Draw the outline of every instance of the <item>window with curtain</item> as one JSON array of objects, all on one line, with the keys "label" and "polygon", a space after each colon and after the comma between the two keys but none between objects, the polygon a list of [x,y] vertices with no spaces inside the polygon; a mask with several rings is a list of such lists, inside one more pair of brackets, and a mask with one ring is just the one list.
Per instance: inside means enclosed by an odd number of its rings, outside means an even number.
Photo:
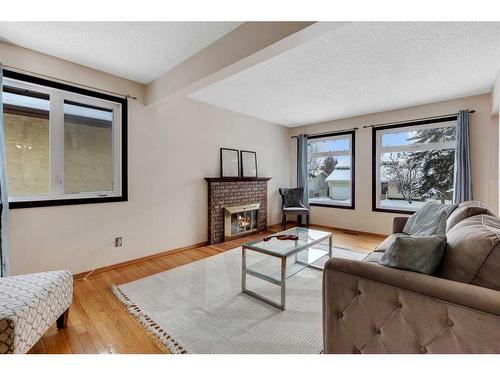
[{"label": "window with curtain", "polygon": [[21,207],[108,202],[127,200],[126,167],[126,123],[127,103],[125,99],[95,92],[13,72],[5,72],[5,77],[3,82],[4,122],[9,200],[11,208]]},{"label": "window with curtain", "polygon": [[443,203],[452,203],[453,194],[454,164],[456,136],[456,117],[425,121],[413,123],[373,128],[373,193],[373,209],[377,211],[400,212],[412,213],[429,201],[435,201]]},{"label": "window with curtain", "polygon": [[354,151],[355,131],[339,133],[329,135],[313,136],[309,136],[308,140],[307,151],[308,156],[307,161],[309,204],[313,206],[321,206],[354,209]]}]

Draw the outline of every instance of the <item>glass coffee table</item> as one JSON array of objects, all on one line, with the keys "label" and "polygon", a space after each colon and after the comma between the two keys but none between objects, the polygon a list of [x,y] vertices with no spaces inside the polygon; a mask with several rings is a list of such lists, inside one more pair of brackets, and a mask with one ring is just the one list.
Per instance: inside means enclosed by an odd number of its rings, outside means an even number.
[{"label": "glass coffee table", "polygon": [[[274,235],[289,234],[298,236],[298,240],[280,240],[274,237],[268,241],[257,240],[246,243],[242,245],[242,292],[282,310],[286,309],[286,280],[305,268],[312,268],[323,270],[322,266],[314,263],[326,256],[328,261],[332,256],[332,233],[298,227],[290,229]],[[281,299],[280,303],[274,301],[254,291],[247,289],[246,284],[247,274],[281,287]],[[252,251],[267,255],[262,260],[247,266],[247,251]],[[277,258],[280,260],[280,266],[270,267],[268,259],[270,257]],[[328,245],[321,243],[328,240]]]}]

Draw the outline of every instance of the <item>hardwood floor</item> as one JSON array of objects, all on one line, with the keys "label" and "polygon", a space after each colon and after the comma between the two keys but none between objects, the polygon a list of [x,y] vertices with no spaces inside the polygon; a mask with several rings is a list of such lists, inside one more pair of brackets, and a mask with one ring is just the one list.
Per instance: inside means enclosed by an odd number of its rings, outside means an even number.
[{"label": "hardwood floor", "polygon": [[[66,328],[58,331],[55,324],[51,327],[30,351],[32,353],[163,353],[153,338],[141,327],[112,293],[110,287],[114,284],[121,284],[142,278],[232,249],[239,246],[245,242],[263,237],[281,229],[273,226],[269,232],[257,234],[211,246],[205,246],[164,255],[156,258],[91,275],[86,279],[78,279],[74,281],[74,299],[69,314],[69,320]],[[368,252],[372,250],[382,241],[383,237],[367,234],[348,233],[340,230],[329,229],[333,234],[333,244],[341,246],[353,246],[364,250]],[[323,227],[317,229],[328,230]]]}]

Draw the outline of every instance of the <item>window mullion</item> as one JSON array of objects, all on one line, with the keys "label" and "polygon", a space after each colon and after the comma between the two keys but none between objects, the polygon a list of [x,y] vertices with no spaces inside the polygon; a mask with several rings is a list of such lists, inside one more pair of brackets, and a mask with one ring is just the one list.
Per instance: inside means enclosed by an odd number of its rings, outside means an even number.
[{"label": "window mullion", "polygon": [[381,204],[381,179],[380,170],[381,150],[381,146],[382,134],[378,132],[376,132],[376,146],[375,144],[376,150],[376,166],[375,170],[376,186],[375,193],[376,191],[376,205],[378,208]]},{"label": "window mullion", "polygon": [[330,157],[343,156],[349,156],[351,155],[351,151],[350,150],[346,150],[344,151],[331,151],[315,152],[311,154],[312,158]]},{"label": "window mullion", "polygon": [[121,131],[122,131],[121,127],[116,125],[121,123],[121,111],[117,105],[113,112],[113,139],[112,143],[113,153],[113,184],[112,188],[114,192],[122,193],[121,174],[122,169],[121,162],[122,164],[121,155],[122,150],[121,147],[126,147],[126,145],[121,145],[121,141],[122,137]]},{"label": "window mullion", "polygon": [[382,147],[381,151],[382,153],[407,152],[431,151],[436,150],[440,150],[451,149],[455,148],[455,144],[454,140],[449,142],[438,142],[418,144],[413,144],[398,146],[390,146]]},{"label": "window mullion", "polygon": [[63,98],[61,94],[57,92],[51,93],[49,129],[49,149],[50,171],[51,191],[51,195],[64,195],[64,126],[63,103]]}]

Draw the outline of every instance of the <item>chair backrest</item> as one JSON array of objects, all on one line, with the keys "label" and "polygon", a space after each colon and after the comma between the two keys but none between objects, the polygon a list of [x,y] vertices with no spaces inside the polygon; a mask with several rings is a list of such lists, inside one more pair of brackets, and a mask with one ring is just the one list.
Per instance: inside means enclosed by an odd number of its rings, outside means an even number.
[{"label": "chair backrest", "polygon": [[304,207],[303,203],[303,199],[304,189],[302,188],[280,188],[279,193],[282,198],[282,208],[297,207]]}]

